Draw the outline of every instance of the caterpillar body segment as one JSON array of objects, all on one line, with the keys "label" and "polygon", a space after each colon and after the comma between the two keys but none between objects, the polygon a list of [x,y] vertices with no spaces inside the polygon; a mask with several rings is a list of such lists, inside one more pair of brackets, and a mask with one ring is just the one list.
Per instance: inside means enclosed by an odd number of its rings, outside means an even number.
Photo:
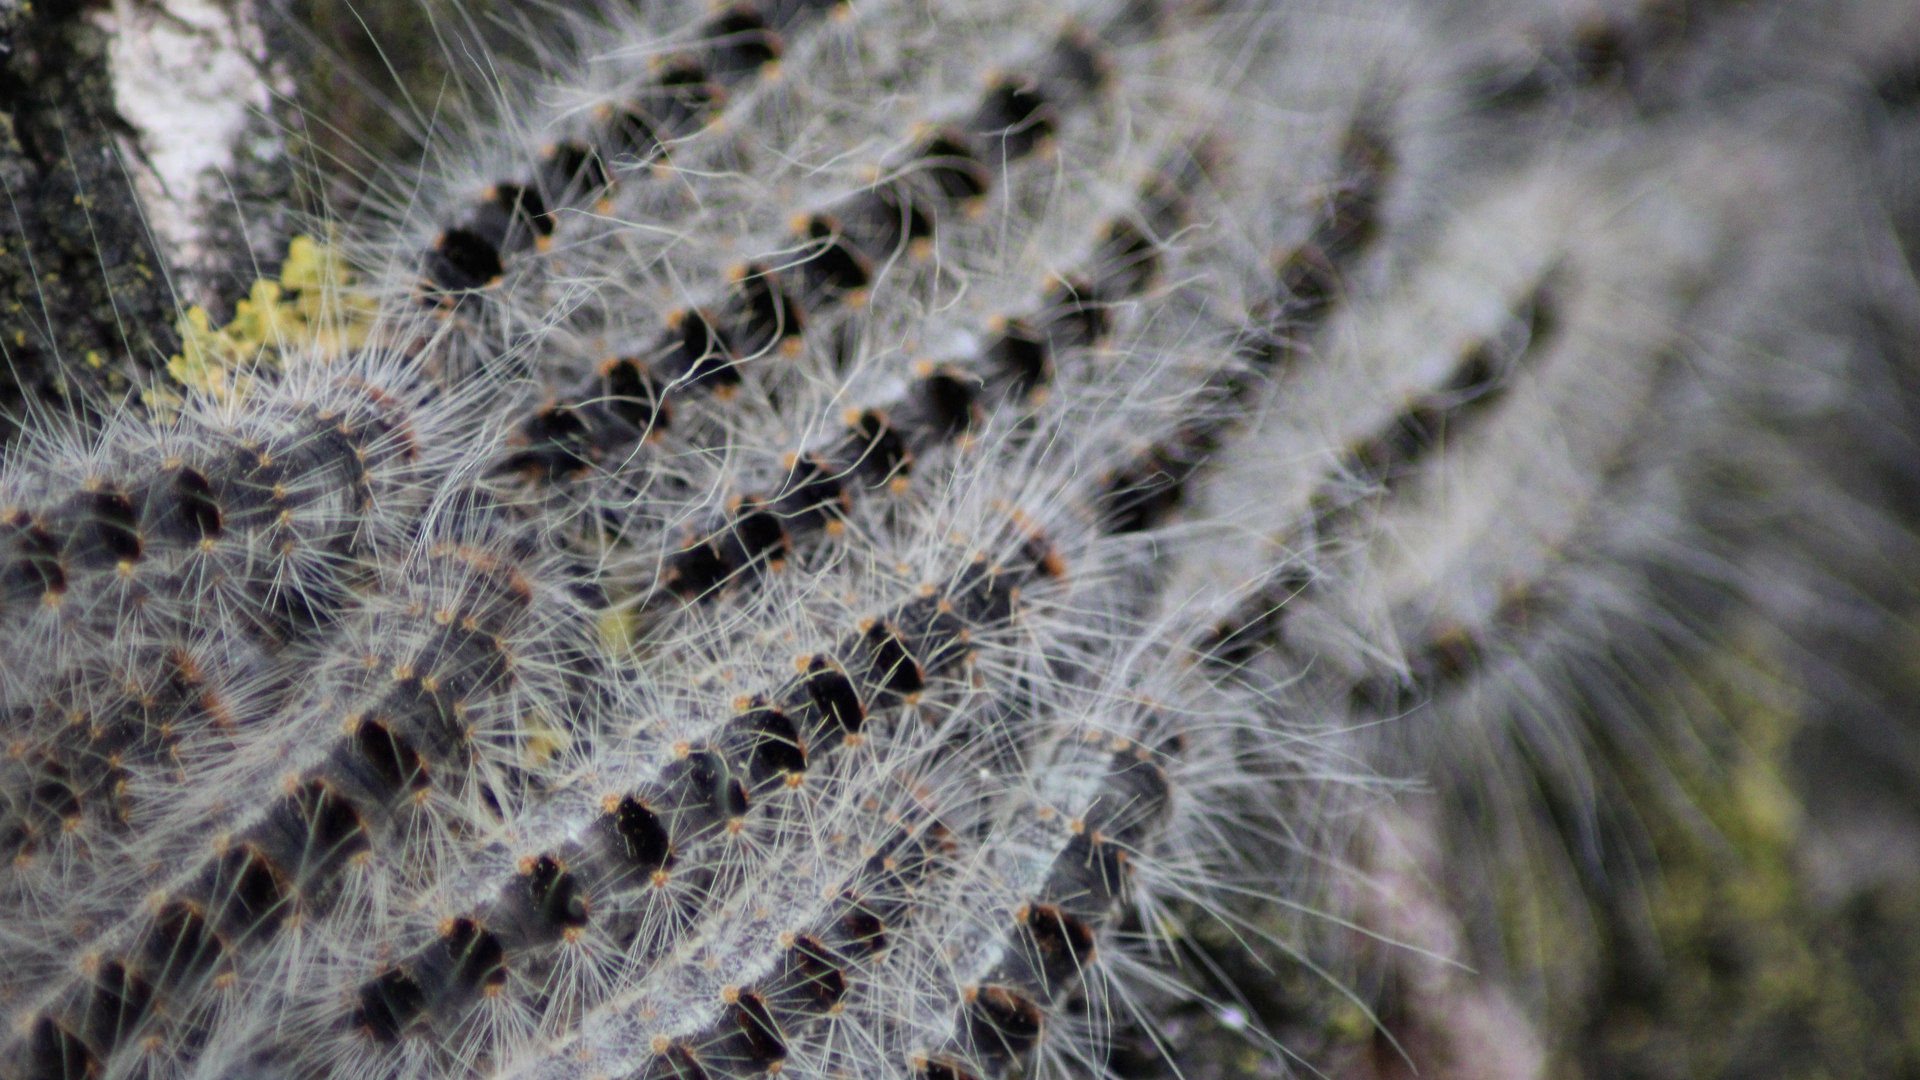
[{"label": "caterpillar body segment", "polygon": [[83,449],[46,445],[47,455],[9,469],[5,621],[21,651],[18,672],[110,654],[116,639],[232,618],[235,631],[277,650],[331,616],[357,567],[379,545],[401,543],[423,470],[410,410],[375,386],[287,387],[240,415],[193,415],[158,431],[134,421],[110,427]]}]

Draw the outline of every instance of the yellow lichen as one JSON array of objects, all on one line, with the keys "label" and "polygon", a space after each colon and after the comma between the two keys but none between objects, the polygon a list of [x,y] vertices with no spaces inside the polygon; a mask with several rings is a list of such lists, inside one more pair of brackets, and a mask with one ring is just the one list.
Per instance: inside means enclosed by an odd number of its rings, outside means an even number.
[{"label": "yellow lichen", "polygon": [[330,359],[365,345],[375,311],[373,298],[353,288],[352,274],[340,251],[302,235],[292,239],[279,282],[281,288],[295,294],[288,306],[297,314],[315,352]]},{"label": "yellow lichen", "polygon": [[376,313],[374,298],[354,288],[352,274],[338,250],[300,235],[292,239],[277,282],[258,278],[251,286],[248,298],[237,303],[233,319],[216,330],[204,308],[193,306],[180,319],[177,327],[183,351],[169,360],[168,371],[182,385],[221,402],[246,394],[251,370],[282,365],[295,359],[327,362],[365,345]]},{"label": "yellow lichen", "polygon": [[566,733],[553,723],[542,713],[536,710],[522,714],[520,726],[523,736],[523,753],[527,766],[537,768],[551,764],[556,757],[568,749],[572,741]]},{"label": "yellow lichen", "polygon": [[183,352],[172,357],[167,366],[169,374],[182,385],[216,400],[227,401],[237,392],[244,394],[246,376],[238,374],[243,365],[251,362],[253,351],[245,343],[229,336],[226,331],[213,329],[206,311],[197,304],[188,310],[177,325]]},{"label": "yellow lichen", "polygon": [[631,654],[636,646],[635,636],[637,620],[631,610],[623,608],[614,608],[601,616],[598,622],[599,635],[603,644],[615,655],[623,656]]}]

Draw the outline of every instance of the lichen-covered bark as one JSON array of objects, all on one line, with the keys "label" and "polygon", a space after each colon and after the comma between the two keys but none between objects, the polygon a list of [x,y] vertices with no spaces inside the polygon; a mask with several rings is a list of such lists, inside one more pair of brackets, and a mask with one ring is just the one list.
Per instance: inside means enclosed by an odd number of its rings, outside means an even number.
[{"label": "lichen-covered bark", "polygon": [[124,159],[126,127],[113,110],[104,34],[90,19],[87,5],[64,0],[10,2],[0,5],[0,235],[0,408],[10,421],[35,404],[63,409],[98,408],[122,398],[130,385],[129,373],[153,370],[175,349],[172,333],[174,309],[169,270],[148,236]]}]

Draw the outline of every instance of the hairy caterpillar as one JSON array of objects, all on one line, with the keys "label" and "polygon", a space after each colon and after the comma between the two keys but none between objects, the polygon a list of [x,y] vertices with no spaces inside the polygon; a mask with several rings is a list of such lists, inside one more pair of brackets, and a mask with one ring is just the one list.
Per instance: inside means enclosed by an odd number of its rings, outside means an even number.
[{"label": "hairy caterpillar", "polygon": [[[644,635],[632,683],[589,641],[543,656],[544,624],[565,608],[526,559],[594,542],[554,523],[527,522],[522,554],[468,534],[458,477],[493,471],[484,437],[438,471],[396,557],[366,555],[366,580],[315,648],[321,686],[286,705],[205,776],[219,803],[178,812],[184,852],[213,831],[210,854],[171,861],[144,901],[90,927],[81,975],[24,981],[24,1066],[31,1075],[139,1068],[389,1074],[434,1070],[768,1070],[793,1057],[827,1067],[998,1075],[1033,1058],[1095,953],[1134,861],[1147,868],[1169,792],[1157,755],[1202,754],[1214,739],[1189,702],[1136,721],[1124,674],[1126,604],[1107,598],[1097,536],[1072,522],[1101,514],[1076,487],[1109,474],[1116,450],[1182,414],[1217,407],[1191,389],[1142,400],[1155,374],[1205,364],[1123,345],[1111,360],[1144,365],[1118,397],[1067,383],[1049,412],[1001,423],[951,374],[891,412],[923,458],[965,431],[936,503],[855,501],[844,478],[862,463],[826,459],[765,512],[784,535],[817,528],[864,541],[855,558],[834,551],[781,568],[774,598],[729,596]],[[745,684],[732,721],[715,717],[703,668],[763,670],[770,636],[818,640],[820,617],[919,564],[926,595],[865,620],[785,680]],[[440,333],[410,287],[394,301],[424,328],[390,330],[429,381],[469,366],[439,354],[484,352],[517,301],[510,284],[456,299]],[[896,843],[860,816],[897,817],[871,793],[875,782],[902,783],[948,841],[914,858],[941,864],[896,886],[874,876]],[[872,286],[836,232],[798,274],[799,303],[878,314],[891,294]],[[572,571],[583,587],[625,586],[623,560],[644,565],[649,517],[631,497],[611,502],[618,537]],[[443,232],[426,261],[434,288],[482,286],[474,252],[512,233],[475,223]],[[815,1045],[806,1040],[809,1012],[777,973],[755,977],[770,962],[811,965],[852,995]],[[1050,627],[1015,598],[1069,569],[1089,580],[1076,628]],[[1139,233],[1090,260],[1112,304],[1148,283],[1122,262],[1151,254]],[[916,890],[1005,890],[1004,910],[961,919]],[[699,508],[711,481],[672,485],[649,475],[653,502]],[[979,772],[1035,791],[1038,835]],[[751,444],[719,415],[680,454]],[[525,398],[509,384],[478,380],[454,408]],[[720,992],[688,963],[703,955],[742,974]],[[665,579],[695,602],[715,584],[686,588],[694,562],[682,554]],[[861,973],[848,950],[885,934],[887,954]],[[1081,780],[1085,738],[1120,764]],[[707,340],[672,379],[703,389]],[[717,546],[708,559],[740,572],[765,551],[743,548],[738,560]],[[714,395],[719,409],[780,408],[740,393]],[[1032,755],[1058,762],[1031,782],[1018,763]],[[781,899],[742,912],[749,886]],[[1099,1052],[1063,1042],[1044,1047],[1051,1057]],[[799,419],[821,406],[798,394],[786,408]],[[831,948],[847,923],[874,929]],[[1079,323],[1107,319],[1083,296]],[[1007,170],[1040,143],[1000,155]],[[1146,185],[1164,205],[1173,179]],[[998,517],[1012,526],[965,538]],[[515,837],[504,852],[476,837]],[[424,409],[447,404],[409,388]],[[527,218],[523,186],[510,213]]]},{"label": "hairy caterpillar", "polygon": [[[1274,905],[1317,905],[1291,860],[1323,861],[1369,771],[1435,776],[1444,815],[1499,804],[1536,781],[1568,810],[1573,874],[1615,858],[1603,761],[1640,738],[1642,703],[1740,610],[1812,638],[1907,540],[1847,453],[1904,482],[1899,404],[1876,416],[1849,404],[1898,381],[1912,300],[1870,228],[1846,232],[1870,193],[1807,197],[1860,154],[1838,137],[1783,149],[1821,113],[1773,85],[1726,90],[1721,57],[1755,25],[1741,15],[1599,8],[1570,16],[1457,11],[1093,2],[1036,22],[1030,6],[763,2],[596,12],[529,34],[544,70],[481,73],[485,95],[423,169],[374,176],[340,242],[356,274],[350,356],[264,331],[262,358],[190,344],[182,415],[122,416],[82,433],[32,424],[10,473],[8,580],[29,649],[8,666],[11,932],[23,942],[2,994],[18,1074],[744,1076],[783,1072],[976,1078],[1128,1069],[1127,1046],[1181,1060],[1178,1001],[1259,990],[1190,928],[1209,921],[1259,940]],[[1440,1002],[1402,991],[1404,1053],[1437,1069],[1470,1070]],[[1811,276],[1883,331],[1877,340],[1793,297]],[[1522,1030],[1497,1068],[1539,1066]]]}]

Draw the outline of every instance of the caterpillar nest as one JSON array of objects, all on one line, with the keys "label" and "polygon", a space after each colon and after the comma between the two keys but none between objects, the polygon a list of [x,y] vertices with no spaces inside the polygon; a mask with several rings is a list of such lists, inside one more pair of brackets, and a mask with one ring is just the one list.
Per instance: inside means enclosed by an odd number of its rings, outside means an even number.
[{"label": "caterpillar nest", "polygon": [[[1661,714],[1740,640],[1763,656],[1731,681],[1858,687],[1845,650],[1892,633],[1909,598],[1910,365],[1920,305],[1888,217],[1901,141],[1898,59],[1920,32],[1883,4],[1835,3],[1819,35],[1778,44],[1812,15],[1691,5],[1342,2],[665,0],[595,9],[428,10],[446,73],[433,98],[389,114],[410,156],[353,145],[352,119],[270,102],[252,122],[335,202],[308,220],[283,200],[268,214],[288,256],[223,318],[193,306],[176,323],[177,355],[136,359],[69,413],[30,403],[0,471],[0,711],[1,1077],[512,1077],[682,1080],[1217,1075],[1231,1046],[1246,1071],[1508,1077],[1603,1060],[1555,1027],[1596,988],[1590,969],[1525,961],[1560,947],[1526,912],[1593,905],[1605,930],[1569,931],[1568,956],[1644,959],[1659,951],[1629,928],[1665,918],[1653,864],[1679,841],[1633,816],[1696,801],[1742,717]],[[180,289],[219,302],[216,230],[204,178],[142,192],[156,229],[188,263]],[[288,63],[289,12],[248,6],[178,16],[200,39]],[[1869,98],[1892,112],[1872,137],[1849,128]],[[1886,708],[1844,731],[1897,729]]]}]

